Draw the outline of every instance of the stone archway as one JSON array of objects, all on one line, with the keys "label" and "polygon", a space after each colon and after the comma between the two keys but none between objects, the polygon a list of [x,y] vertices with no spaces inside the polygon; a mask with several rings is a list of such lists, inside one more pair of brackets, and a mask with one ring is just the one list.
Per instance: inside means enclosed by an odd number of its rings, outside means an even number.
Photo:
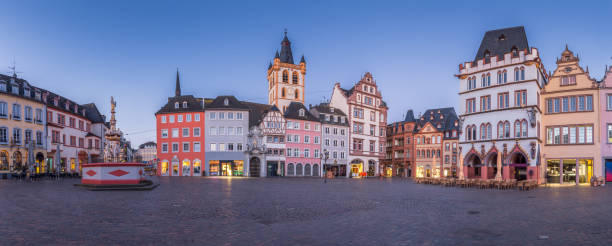
[{"label": "stone archway", "polygon": [[509,164],[509,176],[511,179],[515,179],[519,181],[522,180],[527,180],[528,178],[528,161],[527,156],[521,151],[515,151],[510,154],[508,158]]},{"label": "stone archway", "polygon": [[261,166],[260,168],[261,163],[260,159],[257,157],[252,157],[249,162],[249,176],[254,177],[260,177],[260,172]]},{"label": "stone archway", "polygon": [[471,153],[467,155],[465,159],[464,164],[466,167],[466,173],[468,178],[481,178],[482,171],[481,169],[483,165],[482,164],[481,157],[474,153]]},{"label": "stone archway", "polygon": [[485,156],[484,161],[484,163],[482,169],[486,169],[486,179],[494,179],[497,174],[498,170],[497,169],[497,161],[498,155],[497,151],[491,151]]}]

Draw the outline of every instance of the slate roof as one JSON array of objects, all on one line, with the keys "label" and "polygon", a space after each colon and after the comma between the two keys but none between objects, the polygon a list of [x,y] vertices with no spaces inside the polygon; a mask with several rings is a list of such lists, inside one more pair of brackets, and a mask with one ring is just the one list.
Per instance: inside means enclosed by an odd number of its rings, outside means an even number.
[{"label": "slate roof", "polygon": [[414,122],[415,120],[414,114],[412,109],[409,109],[406,114],[405,117],[404,121],[407,122]]},{"label": "slate roof", "polygon": [[[460,129],[459,123],[455,127],[455,121],[459,122],[455,110],[451,107],[446,108],[428,109],[422,116],[422,118],[416,119],[416,125],[413,131],[416,133],[424,126],[429,122],[439,131],[443,132],[448,131],[457,130],[457,136],[459,135]],[[452,134],[450,138],[443,138],[446,139],[455,139],[459,137],[452,138]]]},{"label": "slate roof", "polygon": [[503,54],[511,52],[512,48],[515,47],[519,50],[526,50],[530,52],[526,34],[523,26],[518,26],[516,27],[506,28],[488,31],[485,34],[481,42],[481,44],[476,55],[475,60],[477,60],[485,58],[485,52],[489,51],[491,57],[496,56],[501,56],[502,58]]},{"label": "slate roof", "polygon": [[103,123],[105,122],[105,118],[99,111],[94,103],[90,103],[82,105],[85,109],[86,111],[86,118],[87,118],[93,123]]},{"label": "slate roof", "polygon": [[[225,95],[223,96],[219,96],[214,99],[209,103],[206,104],[206,110],[211,109],[230,110],[247,110],[251,109],[233,96],[229,95]],[[225,99],[227,99],[228,104],[226,106],[225,103]]]},{"label": "slate roof", "polygon": [[[320,122],[326,124],[330,124],[344,126],[349,126],[349,123],[348,118],[345,113],[341,110],[337,108],[336,108],[330,107],[328,103],[322,103],[320,104],[315,106],[311,108],[311,112],[313,116],[318,117]],[[334,116],[338,116],[338,121],[334,123],[333,116],[332,118],[331,116],[329,121],[327,121],[325,115],[329,115]],[[345,120],[343,124],[339,117],[345,117]],[[332,113],[332,108],[333,108],[333,112]]]},{"label": "slate roof", "polygon": [[294,64],[294,61],[291,48],[291,43],[288,39],[287,34],[285,31],[285,35],[281,43],[280,62]]},{"label": "slate roof", "polygon": [[157,146],[155,142],[151,141],[149,141],[144,143],[140,145],[139,144],[139,149],[141,149],[145,147],[145,146],[149,146],[154,145],[152,146]]},{"label": "slate roof", "polygon": [[274,111],[279,111],[277,107],[273,105],[271,105],[242,101],[242,104],[247,106],[249,109],[249,127],[256,126],[258,126],[262,121],[264,117],[267,112]]},{"label": "slate roof", "polygon": [[[16,75],[12,76],[4,75],[5,74],[0,74],[0,81],[1,81],[5,82],[6,86],[6,91],[0,91],[0,93],[11,94],[9,95],[21,97],[27,99],[39,102],[40,103],[45,103],[43,102],[35,99],[35,91],[38,90],[42,93],[42,91],[38,88],[29,84],[26,80],[19,78],[16,77]],[[13,85],[11,82],[13,80],[18,87],[19,93],[18,95],[13,93],[11,93]],[[25,95],[25,87],[29,87],[30,91],[29,95]],[[41,98],[42,100],[42,96],[41,94]]]},{"label": "slate roof", "polygon": [[[168,102],[157,111],[156,114],[169,113],[192,112],[199,112],[204,111],[203,100],[202,98],[197,98],[192,95],[183,95],[181,96],[169,97]],[[175,108],[175,104],[177,101],[179,104],[179,108]],[[187,106],[185,109],[183,106],[183,102],[187,102]]]},{"label": "slate roof", "polygon": [[[308,109],[301,103],[297,102],[291,102],[284,114],[284,117],[288,119],[294,119],[310,121],[319,121],[319,119],[310,113]],[[299,116],[299,110],[303,108],[305,112],[304,116]]]}]

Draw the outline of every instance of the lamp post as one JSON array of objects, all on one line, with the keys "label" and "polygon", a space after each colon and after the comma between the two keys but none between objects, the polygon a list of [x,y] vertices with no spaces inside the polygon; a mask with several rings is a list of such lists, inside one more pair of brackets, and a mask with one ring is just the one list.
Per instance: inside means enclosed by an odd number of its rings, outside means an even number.
[{"label": "lamp post", "polygon": [[[464,179],[463,168],[464,162],[463,164],[462,151],[462,147],[458,146],[458,151],[457,156],[458,154],[458,159],[457,163],[459,164],[459,179],[462,180]],[[462,127],[465,120],[465,116],[461,115],[459,117],[459,125],[460,133],[462,132],[463,127]],[[464,134],[459,134],[461,135],[459,136],[463,135]],[[462,137],[458,138],[461,139],[461,138]],[[459,142],[460,144],[460,141]]]},{"label": "lamp post", "polygon": [[321,158],[323,161],[322,167],[323,166],[322,170],[326,171],[325,172],[325,174],[323,174],[325,182],[326,184],[327,174],[326,176],[327,171],[326,168],[326,163],[329,157],[329,151],[327,149],[323,149],[323,154],[322,152]]}]

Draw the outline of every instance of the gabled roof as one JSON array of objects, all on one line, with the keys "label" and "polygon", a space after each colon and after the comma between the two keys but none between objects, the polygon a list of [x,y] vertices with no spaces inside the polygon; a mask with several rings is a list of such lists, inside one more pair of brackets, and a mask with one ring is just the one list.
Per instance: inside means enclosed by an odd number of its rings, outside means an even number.
[{"label": "gabled roof", "polygon": [[[11,76],[0,74],[0,82],[4,82],[6,86],[6,91],[0,91],[0,93],[11,94],[9,95],[21,97],[41,103],[45,103],[41,100],[37,100],[35,97],[35,91],[37,90],[41,92],[40,88],[30,85],[29,82],[24,79],[19,78],[15,75]],[[18,94],[11,93],[14,85],[16,85],[18,92]],[[26,87],[30,89],[29,94],[26,94],[25,89]]]},{"label": "gabled roof", "polygon": [[485,34],[483,38],[479,49],[476,55],[475,60],[477,60],[485,58],[485,54],[488,50],[490,57],[497,56],[503,57],[504,54],[512,51],[513,47],[517,49],[518,51],[522,50],[526,50],[530,52],[526,34],[523,26],[518,26],[516,27],[506,28],[488,31]]},{"label": "gabled roof", "polygon": [[249,108],[233,96],[229,95],[225,95],[223,96],[219,96],[214,99],[208,104],[206,105],[206,109],[215,109],[236,110],[249,110]]},{"label": "gabled roof", "polygon": [[[201,98],[196,98],[192,95],[185,95],[181,96],[169,97],[167,102],[161,109],[156,112],[156,114],[167,113],[194,112],[199,112],[204,111],[203,103]],[[183,102],[187,102],[187,107],[183,107]],[[175,107],[175,103],[178,103],[178,108]]]},{"label": "gabled roof", "polygon": [[[322,103],[320,104],[315,106],[311,108],[311,112],[313,116],[318,117],[318,118],[321,123],[345,126],[349,126],[349,122],[347,117],[345,113],[341,110],[337,108],[331,107],[330,107],[328,103]],[[334,117],[330,117],[329,120],[330,121],[326,120],[326,115],[335,116],[337,116],[338,121],[336,123],[333,118]],[[343,117],[345,118],[344,123],[339,119]]]},{"label": "gabled roof", "polygon": [[144,143],[140,145],[139,144],[139,149],[143,149],[146,146],[157,146],[157,144],[156,143],[152,141],[149,141]]},{"label": "gabled roof", "polygon": [[267,112],[274,111],[280,111],[274,105],[270,105],[257,103],[242,101],[241,103],[249,108],[249,127],[255,126],[259,125],[262,121],[264,117]]},{"label": "gabled roof", "polygon": [[94,103],[90,103],[82,105],[85,108],[86,112],[86,118],[87,118],[93,123],[103,123],[105,122],[105,118],[99,111]]},{"label": "gabled roof", "polygon": [[[309,112],[309,111],[302,103],[296,102],[291,102],[287,109],[285,110],[284,117],[288,119],[294,119],[312,121],[318,121],[320,120],[313,115]],[[304,116],[299,116],[300,109],[304,109]]]},{"label": "gabled roof", "polygon": [[458,118],[455,111],[452,107],[446,108],[429,109],[418,119],[416,119],[416,125],[414,129],[415,133],[419,132],[428,122],[437,130],[442,132],[455,130],[460,131],[459,125],[458,123],[456,127],[454,122],[458,122]]}]

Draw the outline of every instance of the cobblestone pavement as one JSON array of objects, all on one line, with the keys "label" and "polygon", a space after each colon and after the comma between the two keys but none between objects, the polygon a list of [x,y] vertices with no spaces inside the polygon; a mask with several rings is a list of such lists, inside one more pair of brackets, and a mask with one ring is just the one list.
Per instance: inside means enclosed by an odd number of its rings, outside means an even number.
[{"label": "cobblestone pavement", "polygon": [[404,179],[340,179],[330,180],[325,184],[322,179],[296,178],[159,178],[161,186],[151,191],[88,191],[71,185],[79,180],[25,182],[0,179],[0,245],[44,244],[81,245],[85,244],[206,245],[595,245],[612,245],[612,187],[567,187],[545,188],[527,192],[452,188],[415,184]]}]

